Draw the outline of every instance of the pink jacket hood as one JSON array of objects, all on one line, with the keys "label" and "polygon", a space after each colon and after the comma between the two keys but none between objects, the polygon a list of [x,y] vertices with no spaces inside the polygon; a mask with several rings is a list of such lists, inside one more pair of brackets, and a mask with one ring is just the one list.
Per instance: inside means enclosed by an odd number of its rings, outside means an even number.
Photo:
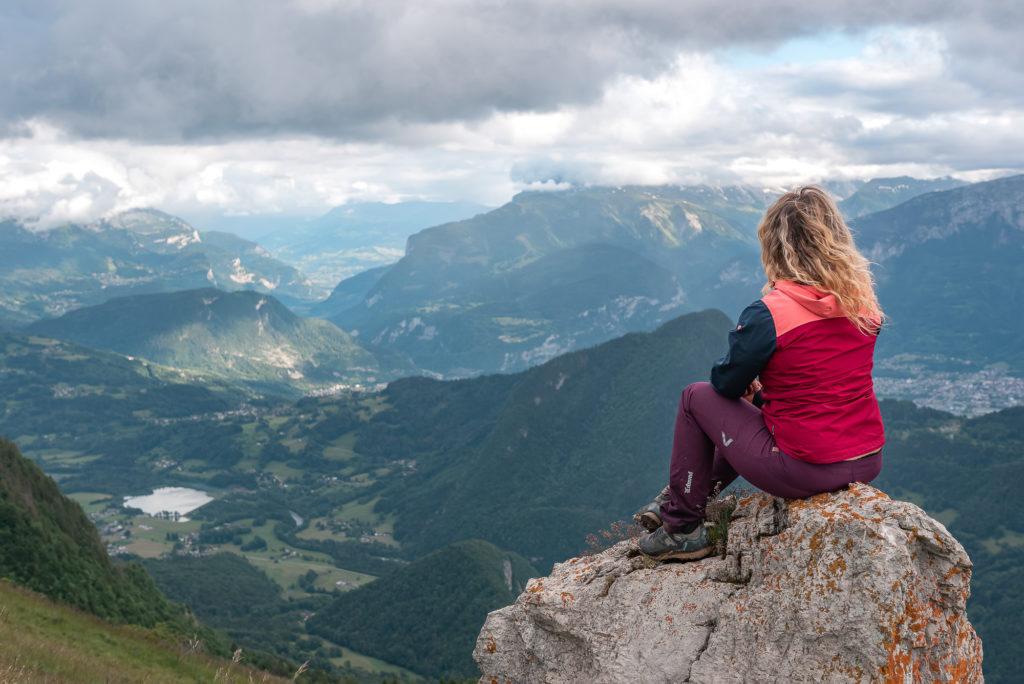
[{"label": "pink jacket hood", "polygon": [[833,318],[845,316],[833,294],[823,292],[811,286],[789,281],[777,281],[774,288],[781,292],[815,315],[824,318]]}]

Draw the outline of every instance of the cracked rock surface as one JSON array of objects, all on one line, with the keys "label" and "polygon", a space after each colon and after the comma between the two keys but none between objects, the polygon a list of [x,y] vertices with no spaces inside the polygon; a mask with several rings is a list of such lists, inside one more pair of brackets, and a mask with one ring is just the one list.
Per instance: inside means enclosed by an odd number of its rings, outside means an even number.
[{"label": "cracked rock surface", "polygon": [[938,523],[913,504],[894,500],[867,485],[855,484],[846,490],[802,500],[786,500],[759,493],[740,501],[731,521],[726,555],[689,563],[652,564],[636,554],[635,540],[624,541],[598,555],[558,563],[550,576],[532,580],[513,605],[489,614],[473,652],[485,682],[804,682],[917,681],[982,682],[982,645],[965,614],[972,565],[962,546]]}]

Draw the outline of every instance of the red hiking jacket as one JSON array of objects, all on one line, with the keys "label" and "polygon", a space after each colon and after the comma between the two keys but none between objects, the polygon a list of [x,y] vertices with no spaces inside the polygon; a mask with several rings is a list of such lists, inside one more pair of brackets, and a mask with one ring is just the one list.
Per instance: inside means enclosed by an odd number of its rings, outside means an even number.
[{"label": "red hiking jacket", "polygon": [[763,387],[761,395],[764,421],[783,453],[811,463],[832,463],[872,452],[884,445],[884,430],[871,376],[876,335],[862,333],[841,311],[834,296],[795,282],[778,281],[773,291],[742,311],[737,329],[729,334],[729,352],[712,367],[711,383],[720,394],[733,398],[741,397],[754,378],[759,377]]}]

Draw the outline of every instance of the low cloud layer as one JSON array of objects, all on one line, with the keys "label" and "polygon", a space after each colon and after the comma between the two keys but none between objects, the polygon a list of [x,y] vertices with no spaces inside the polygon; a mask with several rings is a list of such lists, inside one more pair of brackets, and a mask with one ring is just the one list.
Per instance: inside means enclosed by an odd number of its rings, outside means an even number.
[{"label": "low cloud layer", "polygon": [[[959,174],[978,177],[1019,169],[1024,141],[1024,8],[1015,0],[992,0],[970,4],[929,0],[802,3],[789,0],[667,3],[658,1],[458,0],[412,3],[395,0],[234,0],[143,3],[126,0],[22,0],[0,8],[0,213],[38,220],[39,225],[92,218],[135,205],[187,210],[312,212],[353,199],[447,198],[499,203],[517,189],[578,183],[746,182],[780,184],[831,177]],[[774,49],[797,37],[818,38],[817,53],[793,60],[773,59]],[[858,54],[828,55],[827,35],[851,37],[863,45]]]}]

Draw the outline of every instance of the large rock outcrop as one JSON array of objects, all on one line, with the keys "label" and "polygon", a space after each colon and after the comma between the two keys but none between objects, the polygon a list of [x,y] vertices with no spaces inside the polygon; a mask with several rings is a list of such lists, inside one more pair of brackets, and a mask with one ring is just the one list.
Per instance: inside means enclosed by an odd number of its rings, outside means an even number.
[{"label": "large rock outcrop", "polygon": [[802,500],[785,500],[757,493],[742,500],[732,515],[726,554],[687,564],[655,564],[636,554],[635,541],[624,541],[594,557],[572,559],[555,566],[551,576],[532,580],[513,605],[489,614],[473,653],[486,682],[834,682],[982,682],[982,645],[965,614],[972,565],[963,548],[942,525],[910,503],[892,500],[869,486],[856,484],[843,491]]}]

